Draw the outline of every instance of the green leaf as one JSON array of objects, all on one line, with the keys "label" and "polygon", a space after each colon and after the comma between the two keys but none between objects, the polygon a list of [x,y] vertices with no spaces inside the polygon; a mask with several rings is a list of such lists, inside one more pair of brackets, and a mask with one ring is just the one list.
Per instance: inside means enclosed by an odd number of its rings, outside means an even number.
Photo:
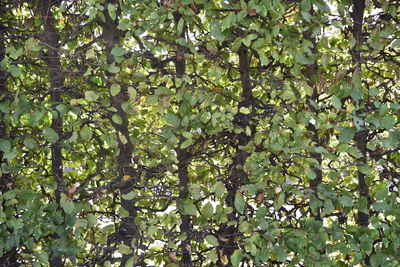
[{"label": "green leaf", "polygon": [[122,120],[121,116],[117,115],[118,114],[113,114],[112,117],[112,121],[117,124],[120,125],[121,125],[123,121]]},{"label": "green leaf", "polygon": [[244,212],[245,206],[246,204],[244,199],[241,193],[239,192],[237,192],[235,196],[234,205],[237,211],[241,214],[245,213]]},{"label": "green leaf", "polygon": [[80,133],[80,134],[83,140],[87,141],[91,140],[92,136],[92,130],[86,125],[85,125],[81,128]]},{"label": "green leaf", "polygon": [[219,242],[217,238],[215,236],[211,235],[207,235],[205,238],[205,239],[210,245],[215,246],[219,246]]},{"label": "green leaf", "polygon": [[332,105],[336,108],[334,109],[340,110],[342,106],[341,100],[336,96],[333,96],[331,99]]},{"label": "green leaf", "polygon": [[133,191],[132,191],[127,194],[123,194],[122,197],[124,199],[130,201],[128,200],[132,200],[137,196],[137,192]]},{"label": "green leaf", "polygon": [[50,128],[47,128],[43,130],[43,135],[46,140],[51,143],[54,143],[58,141],[59,137],[57,133],[54,129]]},{"label": "green leaf", "polygon": [[361,130],[364,125],[364,121],[359,117],[355,116],[353,116],[353,121],[355,126],[357,130]]},{"label": "green leaf", "polygon": [[9,151],[11,148],[11,142],[8,140],[4,139],[0,139],[0,150],[5,153]]},{"label": "green leaf", "polygon": [[132,253],[132,249],[127,245],[123,244],[119,244],[118,246],[118,250],[121,254],[125,255],[130,254]]},{"label": "green leaf", "polygon": [[68,200],[65,194],[61,194],[61,197],[60,204],[66,214],[71,214],[73,212],[74,208],[74,203],[72,201]]},{"label": "green leaf", "polygon": [[88,225],[90,226],[94,226],[97,222],[97,216],[96,216],[93,214],[89,214],[87,217]]},{"label": "green leaf", "polygon": [[314,170],[312,168],[308,167],[307,168],[306,166],[305,171],[306,176],[312,180],[314,180],[316,178],[316,174]]},{"label": "green leaf", "polygon": [[216,20],[213,20],[211,23],[210,31],[212,36],[217,40],[221,42],[225,40],[225,37],[222,32],[220,21]]},{"label": "green leaf", "polygon": [[221,182],[219,181],[214,184],[213,189],[217,197],[220,197],[224,195],[226,191],[225,185]]},{"label": "green leaf", "polygon": [[184,24],[184,19],[182,18],[180,18],[178,23],[177,26],[177,35],[179,35],[183,32]]},{"label": "green leaf", "polygon": [[93,91],[86,91],[85,94],[85,99],[89,102],[95,101],[100,97]]},{"label": "green leaf", "polygon": [[119,57],[124,55],[128,53],[125,49],[119,47],[115,47],[111,50],[111,54],[115,57]]},{"label": "green leaf", "polygon": [[175,127],[179,127],[180,121],[179,117],[176,115],[170,112],[168,112],[164,117],[167,123]]},{"label": "green leaf", "polygon": [[341,205],[345,207],[352,207],[354,204],[352,198],[347,196],[340,196],[342,197],[338,197],[340,198],[338,199]]},{"label": "green leaf", "polygon": [[274,204],[274,208],[278,210],[279,209],[283,206],[285,199],[285,194],[283,191],[281,192],[276,196],[278,197],[275,197]]},{"label": "green leaf", "polygon": [[183,210],[183,214],[188,215],[193,215],[193,216],[197,214],[197,209],[196,205],[194,205],[192,201],[188,200],[183,200],[182,203]]},{"label": "green leaf", "polygon": [[33,149],[37,147],[37,143],[36,140],[31,137],[26,137],[23,142],[24,146],[28,148],[29,149]]},{"label": "green leaf", "polygon": [[250,47],[252,41],[258,37],[256,34],[251,34],[247,35],[244,39],[243,37],[242,42],[245,46]]},{"label": "green leaf", "polygon": [[9,70],[9,71],[13,77],[19,77],[21,75],[22,69],[19,67],[15,65],[10,65]]},{"label": "green leaf", "polygon": [[391,47],[394,48],[400,48],[400,39],[396,39],[391,43]]},{"label": "green leaf", "polygon": [[238,249],[237,248],[231,256],[231,261],[233,266],[239,266],[240,262],[241,263],[243,255],[243,252],[240,250]]},{"label": "green leaf", "polygon": [[120,70],[120,68],[116,66],[115,67],[115,62],[114,62],[108,66],[107,70],[111,73],[115,74],[119,72]]},{"label": "green leaf", "polygon": [[354,128],[343,128],[339,136],[339,142],[343,142],[345,143],[349,142],[353,139],[356,132],[356,128],[352,127]]},{"label": "green leaf", "polygon": [[114,20],[116,19],[116,12],[117,8],[113,5],[112,4],[108,4],[107,9],[108,7],[108,12],[111,19]]},{"label": "green leaf", "polygon": [[41,264],[46,265],[50,264],[49,263],[49,257],[48,253],[43,251],[44,252],[39,252],[35,251],[34,254],[35,256]]},{"label": "green leaf", "polygon": [[390,130],[393,129],[396,123],[396,121],[395,117],[394,117],[390,115],[385,115],[383,119],[381,120],[381,124],[386,130]]},{"label": "green leaf", "polygon": [[375,193],[374,195],[375,199],[380,200],[384,200],[388,194],[388,186],[387,182],[383,182],[379,184],[378,184],[376,188]]},{"label": "green leaf", "polygon": [[116,96],[121,90],[121,88],[119,84],[113,84],[110,89],[111,96]]},{"label": "green leaf", "polygon": [[184,149],[188,147],[193,144],[193,140],[192,139],[188,139],[183,142],[182,143],[180,146],[181,149]]},{"label": "green leaf", "polygon": [[214,209],[211,203],[209,202],[207,202],[203,207],[201,210],[201,214],[207,218],[211,218],[212,217],[214,213]]}]

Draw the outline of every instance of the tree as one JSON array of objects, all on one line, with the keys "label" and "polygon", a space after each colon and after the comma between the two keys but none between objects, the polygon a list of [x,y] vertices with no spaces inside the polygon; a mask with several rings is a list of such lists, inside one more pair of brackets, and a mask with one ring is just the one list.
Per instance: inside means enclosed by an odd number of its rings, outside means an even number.
[{"label": "tree", "polygon": [[68,266],[333,266],[341,265],[394,266],[399,264],[399,216],[400,144],[399,109],[400,5],[398,1],[332,0],[259,0],[243,1],[165,0],[84,0],[80,1],[48,0],[0,2],[0,177],[0,264],[7,266],[31,265]]}]

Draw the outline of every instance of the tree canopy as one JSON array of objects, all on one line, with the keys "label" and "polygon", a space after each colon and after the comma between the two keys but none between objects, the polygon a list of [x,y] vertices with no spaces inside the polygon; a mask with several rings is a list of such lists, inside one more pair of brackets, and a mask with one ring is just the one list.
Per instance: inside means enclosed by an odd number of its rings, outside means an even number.
[{"label": "tree canopy", "polygon": [[0,265],[5,266],[264,266],[398,266],[400,262],[400,198],[398,190],[400,177],[400,2],[395,0],[212,0],[0,0]]}]

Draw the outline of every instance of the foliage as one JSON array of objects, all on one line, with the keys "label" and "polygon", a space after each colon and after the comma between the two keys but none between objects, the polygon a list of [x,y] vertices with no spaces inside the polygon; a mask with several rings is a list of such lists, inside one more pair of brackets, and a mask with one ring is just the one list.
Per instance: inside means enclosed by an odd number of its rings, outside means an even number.
[{"label": "foliage", "polygon": [[400,180],[400,90],[399,86],[400,30],[400,3],[394,0],[234,0],[230,1],[180,0],[89,0],[71,1],[57,0],[29,1],[0,1],[0,263],[6,266],[29,264],[37,266],[397,266],[400,261],[400,211],[398,187]]}]

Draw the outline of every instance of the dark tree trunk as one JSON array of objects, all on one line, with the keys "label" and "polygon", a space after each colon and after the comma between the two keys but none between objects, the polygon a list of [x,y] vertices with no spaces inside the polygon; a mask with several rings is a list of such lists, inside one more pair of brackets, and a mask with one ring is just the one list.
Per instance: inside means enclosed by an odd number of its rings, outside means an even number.
[{"label": "dark tree trunk", "polygon": [[[363,43],[362,29],[365,6],[365,0],[353,0],[353,10],[352,14],[353,22],[353,35],[356,41],[356,43],[354,47],[351,51],[353,59],[354,71],[355,74],[361,75],[362,71],[362,66],[361,47]],[[367,148],[368,130],[362,130],[355,135],[355,140],[357,147],[360,151],[363,156],[360,160],[360,164],[366,164],[367,162],[366,151],[367,153]],[[359,171],[358,174],[358,189],[361,197],[365,197],[370,204],[369,190],[366,183],[365,179],[365,175]],[[361,226],[369,226],[369,214],[359,211],[358,216],[357,223]],[[369,203],[368,208],[369,210]]]},{"label": "dark tree trunk", "polygon": [[[134,147],[130,139],[128,115],[123,109],[122,104],[128,97],[122,89],[117,95],[113,96],[110,100],[111,106],[115,108],[116,110],[115,114],[121,118],[122,123],[116,123],[111,119],[112,124],[119,134],[125,137],[126,142],[118,138],[118,142],[119,154],[116,159],[117,163],[118,177],[120,184],[121,207],[128,212],[128,216],[123,218],[122,219],[118,231],[118,239],[131,248],[133,238],[138,239],[139,234],[139,230],[134,221],[137,216],[137,210],[134,205],[134,200],[127,200],[121,197],[131,192],[137,182],[137,174],[132,165],[132,160],[134,151]],[[120,36],[121,32],[118,28],[118,18],[114,20],[109,16],[108,12],[104,12],[105,22],[100,22],[103,29],[103,37],[106,44],[106,51],[108,64],[114,63],[114,58],[111,54],[111,49],[120,44]],[[132,255],[122,255],[122,265],[123,267]],[[113,0],[109,0],[104,3],[104,7],[110,4],[115,4],[119,9],[117,2]],[[109,72],[107,75],[110,80],[115,75]]]},{"label": "dark tree trunk", "polygon": [[[39,1],[39,9],[41,13],[44,27],[43,38],[46,45],[47,51],[46,55],[44,57],[49,72],[50,82],[50,86],[49,91],[53,105],[54,114],[58,114],[58,116],[53,118],[51,125],[51,127],[61,138],[62,134],[63,122],[60,114],[54,107],[62,101],[63,77],[58,49],[60,41],[59,35],[55,27],[55,20],[51,8],[53,7],[54,1],[50,0]],[[55,192],[56,200],[59,204],[64,186],[62,160],[62,145],[60,140],[59,140],[51,145],[51,151],[52,169],[53,177],[57,185]],[[61,255],[55,255],[50,262],[50,266],[58,267],[63,265],[63,261]]]},{"label": "dark tree trunk", "polygon": [[[5,57],[7,32],[10,21],[8,15],[6,17],[6,9],[9,7],[5,4],[0,4],[0,12],[1,16],[0,21],[0,63]],[[4,154],[1,150],[0,152],[0,193],[4,193],[14,187],[14,179],[11,173],[2,173],[2,165],[7,164],[7,160],[3,158]],[[17,263],[17,249],[15,248],[5,253],[0,258],[0,266],[18,266],[21,264]],[[7,83],[8,73],[0,69],[0,96],[4,96],[0,101],[1,102],[10,100],[11,96],[8,90]],[[10,135],[6,118],[7,114],[0,111],[0,139],[10,139]]]},{"label": "dark tree trunk", "polygon": [[[181,202],[186,199],[189,193],[189,186],[188,165],[190,161],[190,155],[187,151],[187,149],[182,149],[178,148],[174,150],[176,150],[178,162],[178,175],[180,192],[179,193],[179,201]],[[191,240],[191,220],[190,215],[181,214],[181,220],[180,231],[186,234],[186,239],[182,241],[180,247],[182,255],[180,263],[180,267],[189,267],[193,266],[191,258],[191,250],[190,246]],[[186,47],[177,44],[176,51],[176,56],[175,63],[176,75],[179,79],[184,76],[186,71],[186,62],[185,57]],[[175,16],[175,22],[177,26],[181,16],[178,12]],[[185,38],[185,26],[182,31],[178,37],[181,38]]]},{"label": "dark tree trunk", "polygon": [[[315,81],[318,77],[318,66],[316,60],[311,64],[307,65],[303,73],[307,80],[307,85],[313,89],[313,92],[311,96],[307,96],[306,103],[309,110],[314,114],[317,119],[319,115],[318,110],[313,106],[312,102],[317,103],[319,95],[317,87]],[[313,170],[316,175],[315,179],[310,180],[310,188],[314,194],[315,197],[318,198],[318,187],[322,182],[323,174],[321,168],[314,167]],[[306,129],[312,133],[312,140],[317,148],[322,145],[319,136],[318,129],[316,129],[315,124],[309,123]],[[309,30],[304,33],[304,38],[309,41],[314,45],[311,49],[313,54],[317,54],[317,44],[315,38],[311,36],[313,31]],[[322,163],[322,155],[319,153],[311,153],[311,157],[317,161],[320,167]],[[317,214],[312,214],[317,220],[321,220],[320,212],[320,208],[318,208]],[[313,16],[313,11],[312,6],[310,12]]]},{"label": "dark tree trunk", "polygon": [[[365,7],[365,0],[352,0],[353,10],[351,14],[353,21],[353,27],[352,32],[356,42],[355,46],[351,50],[353,61],[354,75],[358,75],[362,76],[362,62],[361,49],[363,42],[363,37],[362,30]],[[360,151],[362,155],[358,163],[363,165],[367,164],[367,157],[366,153],[367,151],[368,129],[363,130],[358,132],[354,139],[357,147]],[[367,209],[370,210],[370,201],[369,190],[365,180],[365,176],[362,172],[358,171],[358,189],[360,197],[364,197],[367,201]],[[359,210],[357,218],[357,223],[359,226],[368,227],[370,218],[370,214]],[[368,267],[370,263],[370,258],[367,254],[364,261]]]},{"label": "dark tree trunk", "polygon": [[[238,135],[238,141],[236,145],[236,152],[233,159],[233,162],[229,169],[230,169],[229,177],[225,183],[228,193],[225,201],[228,207],[232,207],[234,211],[230,214],[228,216],[229,221],[236,221],[238,216],[234,203],[236,194],[242,184],[244,184],[247,179],[248,175],[242,168],[246,161],[249,155],[249,153],[240,149],[239,146],[246,146],[252,137],[247,135],[244,131]],[[238,109],[243,108],[242,107],[250,109],[253,103],[252,86],[250,76],[250,66],[249,49],[243,45],[238,49],[239,63],[240,81],[242,89],[241,100],[238,104]],[[224,245],[219,247],[227,257],[229,261],[228,265],[224,265],[221,260],[218,260],[217,265],[220,266],[231,266],[230,258],[234,252],[238,247],[234,240],[239,233],[237,226],[233,226],[223,225],[219,234],[223,237],[228,240]],[[251,115],[238,112],[234,118],[234,125],[244,130],[248,127],[251,129],[252,135],[254,135],[256,129],[255,125],[251,124]]]}]

